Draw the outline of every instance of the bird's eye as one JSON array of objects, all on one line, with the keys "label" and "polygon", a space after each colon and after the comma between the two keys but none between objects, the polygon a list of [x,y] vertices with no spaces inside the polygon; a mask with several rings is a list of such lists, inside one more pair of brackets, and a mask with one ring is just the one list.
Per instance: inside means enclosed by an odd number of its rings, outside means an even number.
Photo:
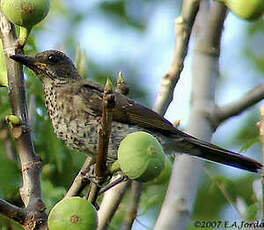
[{"label": "bird's eye", "polygon": [[54,55],[52,54],[48,56],[48,58],[49,62],[53,63],[57,63],[58,62],[58,58]]}]

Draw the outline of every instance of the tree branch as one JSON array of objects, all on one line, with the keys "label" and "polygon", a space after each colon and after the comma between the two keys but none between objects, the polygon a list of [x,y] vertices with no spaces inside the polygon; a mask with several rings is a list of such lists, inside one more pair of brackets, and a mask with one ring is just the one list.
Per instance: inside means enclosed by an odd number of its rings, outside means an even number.
[{"label": "tree branch", "polygon": [[[22,130],[21,135],[18,136],[16,140],[16,147],[20,159],[22,170],[23,185],[20,189],[20,195],[25,205],[28,216],[26,226],[24,225],[25,230],[30,226],[35,226],[35,229],[40,229],[45,228],[46,219],[45,206],[41,199],[40,179],[41,163],[39,157],[34,153],[28,120],[28,116],[26,103],[26,99],[22,66],[18,63],[10,59],[9,56],[19,53],[23,53],[23,50],[18,48],[14,25],[7,20],[0,11],[0,29],[1,37],[5,59],[8,78],[9,92],[9,97],[12,109],[12,113],[18,117],[21,123],[20,127]],[[30,216],[30,212],[35,212],[34,216]]]},{"label": "tree branch", "polygon": [[226,105],[222,106],[223,107],[218,107],[214,110],[210,116],[212,121],[216,126],[227,119],[231,117],[239,114],[245,110],[249,107],[255,104],[264,98],[264,84],[261,84],[251,90],[238,100]]},{"label": "tree branch", "polygon": [[175,34],[176,38],[173,56],[172,62],[170,67],[168,71],[163,78],[160,87],[158,94],[153,107],[153,110],[163,116],[165,113],[169,105],[173,99],[173,95],[174,89],[179,79],[184,65],[183,63],[187,53],[189,40],[191,33],[193,24],[198,11],[199,7],[200,0],[184,0],[182,4],[182,13],[175,21]]},{"label": "tree branch", "polygon": [[[104,193],[104,196],[97,214],[98,214],[98,225],[97,230],[104,230],[108,227],[110,222],[116,211],[127,189],[131,182],[129,179],[128,181],[124,181],[117,185],[112,188]],[[116,180],[112,177],[112,181]]]},{"label": "tree branch", "polygon": [[[208,113],[207,108],[214,105],[214,99],[215,83],[218,72],[218,60],[220,45],[221,34],[226,12],[226,8],[214,1],[208,13],[208,1],[202,1],[199,13],[199,24],[197,40],[195,46],[195,51],[193,59],[193,79],[192,98],[191,117],[186,131],[199,138],[206,140],[210,140],[213,131],[210,123],[207,117]],[[202,171],[203,161],[191,157],[183,154],[175,159],[172,173],[167,193],[161,209],[161,211],[155,226],[153,230],[167,229],[165,230],[182,229],[186,229],[188,225],[200,178]]]},{"label": "tree branch", "polygon": [[129,230],[131,229],[135,219],[136,219],[137,215],[137,212],[139,205],[140,198],[143,190],[143,188],[142,184],[136,181],[133,181],[132,183],[130,196],[130,200],[128,208],[127,208],[123,222],[121,226],[121,230]]},{"label": "tree branch", "polygon": [[91,165],[94,164],[94,158],[88,156],[85,161],[81,169],[78,174],[75,178],[71,186],[67,192],[64,198],[68,198],[70,197],[79,195],[82,191],[90,182],[89,177],[88,179],[87,174],[90,170]]},{"label": "tree branch", "polygon": [[[161,83],[160,88],[155,101],[152,109],[162,116],[164,115],[169,105],[173,99],[173,95],[174,89],[180,77],[180,75],[183,69],[184,63],[185,58],[187,54],[189,41],[193,25],[197,14],[199,9],[200,0],[183,0],[182,7],[181,15],[175,21],[175,43],[173,55],[171,64],[168,71],[163,78]],[[139,194],[140,198],[141,190],[138,186],[135,189],[135,194]],[[137,199],[138,203],[140,199]]]},{"label": "tree branch", "polygon": [[109,79],[108,79],[105,85],[103,98],[102,105],[102,111],[101,126],[99,126],[99,132],[97,152],[96,156],[95,173],[98,180],[98,184],[93,183],[90,190],[89,194],[88,199],[91,203],[95,203],[96,200],[99,194],[100,187],[98,186],[101,186],[105,180],[106,172],[106,167],[107,155],[109,140],[111,132],[111,126],[113,109],[115,105],[115,97],[113,93],[112,83],[111,83]]},{"label": "tree branch", "polygon": [[216,185],[228,203],[233,210],[240,218],[241,219],[243,219],[243,215],[240,212],[238,208],[234,205],[233,204],[232,200],[230,196],[226,190],[226,189],[222,182],[217,181],[214,177],[206,167],[204,167],[204,171],[211,181],[216,184]]},{"label": "tree branch", "polygon": [[123,77],[122,72],[119,72],[118,75],[116,87],[115,91],[119,93],[124,95],[128,95],[129,93],[129,88],[126,83]]},{"label": "tree branch", "polygon": [[[98,212],[98,230],[101,230],[106,229],[118,207],[127,189],[131,182],[129,181],[125,181],[121,183],[116,185],[112,188],[104,193],[104,196],[102,201],[100,205],[100,208]],[[125,95],[129,94],[129,87],[127,86],[125,81],[121,72],[118,73],[116,88],[115,87],[115,92]],[[114,178],[112,178],[112,181],[114,181]]]},{"label": "tree branch", "polygon": [[102,109],[103,107],[102,113],[101,128],[99,128],[98,151],[97,149],[96,159],[96,163],[95,172],[98,177],[102,177],[105,176],[106,166],[107,154],[109,141],[111,130],[111,126],[113,111],[113,109],[115,105],[115,98],[110,80],[107,80],[104,90],[103,101]]},{"label": "tree branch", "polygon": [[8,202],[1,199],[0,200],[0,213],[16,221],[17,222],[21,223],[23,225],[24,222],[26,218],[26,213],[24,209],[20,208],[17,207],[9,203]]}]

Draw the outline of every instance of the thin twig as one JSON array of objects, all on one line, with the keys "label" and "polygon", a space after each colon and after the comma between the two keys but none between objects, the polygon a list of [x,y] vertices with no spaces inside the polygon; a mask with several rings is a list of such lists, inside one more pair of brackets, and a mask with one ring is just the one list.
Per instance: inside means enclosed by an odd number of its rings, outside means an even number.
[{"label": "thin twig", "polygon": [[176,38],[173,56],[172,62],[170,67],[168,71],[163,78],[160,87],[158,94],[153,107],[153,110],[159,113],[160,115],[164,115],[169,105],[173,99],[173,95],[174,89],[180,77],[180,75],[183,69],[185,57],[186,57],[188,49],[189,40],[194,22],[196,16],[198,11],[199,7],[200,0],[184,0],[182,4],[182,13],[175,21],[175,38]]},{"label": "thin twig", "polygon": [[82,191],[90,182],[89,177],[88,179],[87,174],[89,171],[91,166],[94,162],[94,158],[88,156],[85,161],[81,169],[78,174],[75,178],[71,186],[67,192],[64,198],[66,198],[79,195]]},{"label": "thin twig", "polygon": [[95,172],[96,178],[97,176],[98,183],[94,184],[96,183],[91,184],[90,193],[89,191],[88,199],[90,202],[95,203],[97,198],[99,194],[100,187],[103,183],[105,181],[107,154],[109,141],[111,130],[112,115],[113,109],[115,105],[115,97],[113,93],[113,89],[112,84],[109,79],[108,79],[105,85],[103,98],[102,103],[102,113],[101,124],[99,125],[98,144],[96,157]]},{"label": "thin twig", "polygon": [[110,80],[107,80],[104,91],[102,109],[103,107],[102,113],[101,126],[99,129],[98,150],[97,149],[96,159],[96,163],[95,172],[96,176],[101,177],[105,176],[106,164],[107,154],[110,135],[111,131],[111,127],[112,117],[113,113],[112,112],[115,105],[115,97],[113,93],[112,86]]},{"label": "thin twig", "polygon": [[[100,208],[98,212],[98,225],[97,230],[104,230],[108,227],[110,222],[116,211],[127,189],[131,182],[132,181],[128,180],[120,183],[104,193],[104,196],[100,206]],[[112,181],[116,179],[112,178]]]},{"label": "thin twig", "polygon": [[264,98],[264,84],[262,84],[252,89],[239,99],[229,104],[225,105],[221,107],[217,107],[215,111],[211,114],[212,119],[214,119],[214,124],[219,124],[225,120],[231,117],[239,114],[244,111],[249,107],[255,104],[260,101]]},{"label": "thin twig", "polygon": [[21,127],[22,131],[20,136],[17,137],[16,142],[16,148],[20,159],[22,171],[23,184],[20,190],[21,197],[26,207],[26,211],[28,216],[27,221],[24,225],[24,229],[30,229],[30,226],[35,226],[35,229],[46,229],[46,221],[45,206],[41,198],[40,178],[41,166],[41,162],[39,156],[36,155],[32,144],[31,135],[29,125],[25,91],[24,82],[24,78],[21,65],[9,58],[9,56],[19,53],[23,53],[23,50],[18,48],[17,38],[15,32],[15,27],[4,16],[0,11],[0,29],[1,37],[5,59],[8,78],[9,92],[9,97],[12,109],[12,113],[18,117],[21,123]]},{"label": "thin twig", "polygon": [[[104,196],[100,206],[100,208],[98,212],[98,230],[101,230],[106,229],[118,207],[124,195],[127,190],[127,188],[130,184],[130,181],[126,181],[114,186],[114,187],[104,193]],[[117,84],[115,90],[115,92],[125,95],[129,94],[129,88],[126,84],[121,72],[118,73]],[[116,178],[112,178],[112,182],[114,179]],[[103,189],[99,192],[103,191]]]},{"label": "thin twig", "polygon": [[97,206],[96,201],[96,200],[99,195],[100,188],[101,182],[99,185],[99,182],[95,182],[97,183],[91,183],[89,191],[87,197],[88,195],[87,200],[90,202],[96,207]]},{"label": "thin twig", "polygon": [[129,93],[129,88],[126,83],[123,77],[122,72],[119,72],[118,75],[116,87],[115,91],[123,95],[128,95]]},{"label": "thin twig", "polygon": [[214,179],[213,175],[211,175],[210,171],[206,168],[204,166],[204,171],[209,178],[216,183],[217,186],[223,195],[224,197],[227,201],[233,210],[238,214],[240,218],[242,218],[242,214],[240,212],[236,207],[235,205],[234,207],[232,200],[228,194],[224,186],[222,186],[224,185],[218,182],[219,181],[214,181]]},{"label": "thin twig", "polygon": [[132,183],[130,196],[130,200],[129,207],[127,208],[123,222],[121,226],[121,230],[127,230],[131,229],[135,219],[136,219],[137,215],[137,211],[139,206],[139,202],[143,188],[142,184],[136,181],[133,181]]}]

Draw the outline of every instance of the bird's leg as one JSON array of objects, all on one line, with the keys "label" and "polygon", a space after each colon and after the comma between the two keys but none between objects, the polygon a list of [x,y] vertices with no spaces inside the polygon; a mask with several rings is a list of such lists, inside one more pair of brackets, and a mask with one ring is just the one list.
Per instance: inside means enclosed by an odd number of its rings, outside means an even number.
[{"label": "bird's leg", "polygon": [[124,181],[127,181],[128,179],[128,177],[122,174],[118,174],[121,175],[115,180],[104,187],[100,190],[99,195],[100,195],[113,187],[120,183]]}]

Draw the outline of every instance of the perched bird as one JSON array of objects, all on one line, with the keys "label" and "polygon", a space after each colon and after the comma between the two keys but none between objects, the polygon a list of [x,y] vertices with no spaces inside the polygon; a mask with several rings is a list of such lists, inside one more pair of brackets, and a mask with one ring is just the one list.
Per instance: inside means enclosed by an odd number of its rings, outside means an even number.
[{"label": "perched bird", "polygon": [[[48,50],[32,56],[16,55],[9,56],[14,60],[17,61],[33,70],[40,80],[41,80],[45,97],[45,105],[52,123],[54,130],[58,137],[64,141],[68,147],[72,148],[91,155],[96,153],[98,137],[97,133],[98,121],[102,113],[102,109],[103,87],[91,81],[82,79],[78,73],[71,59],[62,52],[55,50]],[[198,139],[183,132],[174,127],[170,122],[153,111],[121,94],[115,92],[115,98],[116,104],[113,113],[112,131],[109,142],[108,157],[108,162],[115,160],[118,147],[121,141],[127,134],[137,131],[144,131],[156,136],[164,148],[165,152],[170,153],[178,152],[187,154],[223,164],[228,165],[253,172],[257,172],[263,167],[257,161]]]}]

